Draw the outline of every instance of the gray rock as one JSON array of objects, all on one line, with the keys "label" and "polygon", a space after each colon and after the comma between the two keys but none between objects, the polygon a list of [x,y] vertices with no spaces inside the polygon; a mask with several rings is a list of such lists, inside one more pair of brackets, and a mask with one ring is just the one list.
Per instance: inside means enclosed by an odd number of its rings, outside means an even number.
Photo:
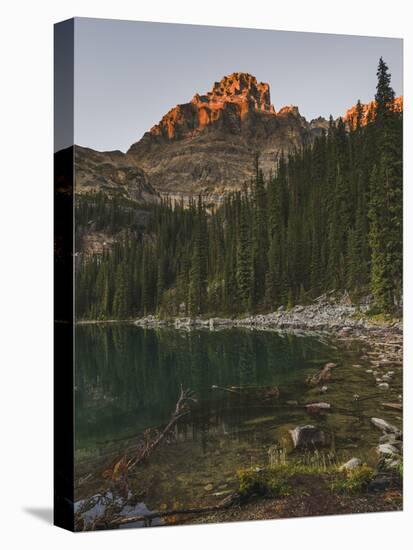
[{"label": "gray rock", "polygon": [[361,466],[362,462],[359,458],[356,458],[354,457],[348,461],[340,467],[340,469],[341,471],[346,470],[351,470]]},{"label": "gray rock", "polygon": [[308,447],[312,448],[318,446],[322,446],[327,443],[327,439],[326,435],[323,431],[316,427],[312,425],[307,425],[303,426],[299,426],[289,431],[293,442],[294,448],[304,448]]},{"label": "gray rock", "polygon": [[398,449],[393,445],[389,443],[382,443],[384,444],[379,444],[377,448],[376,447],[377,452],[380,456],[384,456],[382,455],[393,457],[393,456],[398,454]]},{"label": "gray rock", "polygon": [[392,433],[384,433],[379,439],[379,443],[382,444],[400,445],[401,445],[402,442],[397,438],[396,434]]},{"label": "gray rock", "polygon": [[383,431],[387,433],[392,433],[397,435],[401,435],[401,432],[397,428],[386,421],[382,419],[373,417],[371,420],[372,424],[377,427]]},{"label": "gray rock", "polygon": [[383,389],[387,389],[385,390],[389,389],[389,384],[386,382],[382,382],[378,384],[378,388]]}]

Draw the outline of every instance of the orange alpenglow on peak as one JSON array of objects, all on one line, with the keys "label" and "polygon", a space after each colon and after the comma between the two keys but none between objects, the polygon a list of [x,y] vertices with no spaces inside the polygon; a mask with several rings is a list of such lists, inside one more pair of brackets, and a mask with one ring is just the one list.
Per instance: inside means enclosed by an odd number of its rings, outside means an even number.
[{"label": "orange alpenglow on peak", "polygon": [[288,105],[283,107],[277,112],[277,115],[282,115],[291,114],[297,116],[301,116],[299,112],[299,110],[298,106],[292,105]]},{"label": "orange alpenglow on peak", "polygon": [[257,112],[275,115],[275,110],[271,102],[269,84],[257,81],[256,77],[244,72],[235,72],[228,76],[224,76],[219,82],[215,82],[211,92],[201,95],[196,93],[189,103],[178,105],[170,110],[161,120],[161,121],[150,130],[150,134],[165,137],[172,139],[186,135],[193,135],[206,127],[222,119],[225,114],[236,117],[241,121],[246,115],[252,112]]},{"label": "orange alpenglow on peak", "polygon": [[[368,103],[362,104],[363,114],[361,121],[361,125],[364,126],[370,121],[374,119],[375,113],[375,100],[373,100]],[[344,116],[343,115],[343,120],[347,126],[351,129],[355,129],[357,122],[357,105],[355,105],[347,110]],[[397,112],[403,112],[403,96],[400,96],[394,99],[394,110]]]},{"label": "orange alpenglow on peak", "polygon": [[236,72],[228,76],[224,76],[219,82],[215,82],[212,91],[204,95],[196,94],[190,102],[202,107],[206,104],[213,109],[220,109],[224,107],[225,103],[233,103],[241,105],[241,114],[243,114],[251,109],[259,111],[264,111],[274,113],[274,107],[271,105],[269,85],[262,82],[258,83],[256,78],[248,73]]}]

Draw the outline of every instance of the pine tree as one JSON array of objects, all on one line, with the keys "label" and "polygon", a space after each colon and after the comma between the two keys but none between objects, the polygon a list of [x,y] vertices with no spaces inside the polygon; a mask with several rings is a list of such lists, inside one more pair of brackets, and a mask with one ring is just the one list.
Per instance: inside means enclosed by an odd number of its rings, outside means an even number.
[{"label": "pine tree", "polygon": [[189,308],[191,315],[197,315],[203,313],[206,308],[207,286],[208,281],[207,277],[208,273],[207,262],[207,233],[205,212],[201,196],[199,196],[198,200],[196,226],[195,227],[195,233],[191,263],[189,291]]},{"label": "pine tree", "polygon": [[253,217],[252,252],[252,281],[253,289],[252,298],[253,306],[258,305],[264,297],[265,291],[265,282],[268,265],[267,253],[268,249],[267,203],[267,197],[264,184],[264,179],[262,171],[258,169],[258,156],[256,163],[256,174],[253,191]]},{"label": "pine tree", "polygon": [[370,222],[370,246],[372,251],[371,264],[371,289],[374,297],[375,305],[379,311],[386,311],[392,307],[392,293],[391,274],[386,247],[386,228],[385,219],[387,214],[383,191],[385,184],[385,178],[382,165],[380,163],[379,167],[375,166],[372,172],[371,179],[371,195],[369,212]]},{"label": "pine tree", "polygon": [[237,249],[237,257],[236,278],[237,282],[239,299],[243,307],[243,311],[249,311],[251,307],[252,273],[251,243],[250,236],[250,224],[248,218],[247,205],[245,203],[241,205],[240,211],[239,234]]},{"label": "pine tree", "polygon": [[401,130],[399,116],[394,110],[394,92],[390,85],[391,76],[384,61],[380,58],[377,74],[378,80],[375,98],[375,121],[379,158],[371,177],[369,215],[371,223],[370,236],[370,244],[372,252],[371,265],[371,283],[376,306],[382,310],[389,310],[400,301],[402,282],[402,170],[401,147]]}]

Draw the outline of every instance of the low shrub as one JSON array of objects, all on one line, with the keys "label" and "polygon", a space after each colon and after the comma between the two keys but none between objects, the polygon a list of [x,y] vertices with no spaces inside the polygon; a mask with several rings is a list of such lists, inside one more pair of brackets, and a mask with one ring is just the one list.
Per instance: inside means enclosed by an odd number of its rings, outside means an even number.
[{"label": "low shrub", "polygon": [[331,490],[341,493],[356,494],[366,490],[373,477],[374,473],[373,469],[364,464],[356,468],[338,474],[337,478],[331,483]]},{"label": "low shrub", "polygon": [[238,487],[238,492],[242,498],[247,498],[254,495],[259,496],[281,497],[289,494],[288,477],[280,468],[271,468],[265,469],[250,468],[237,471]]}]

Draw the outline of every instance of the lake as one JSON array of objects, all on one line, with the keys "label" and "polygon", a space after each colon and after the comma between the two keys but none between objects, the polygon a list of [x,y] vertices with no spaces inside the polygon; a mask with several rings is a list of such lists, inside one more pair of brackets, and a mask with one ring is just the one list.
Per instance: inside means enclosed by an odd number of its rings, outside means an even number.
[{"label": "lake", "polygon": [[[376,458],[374,454],[380,433],[371,425],[370,418],[377,415],[401,427],[400,411],[383,410],[382,401],[396,401],[401,391],[401,373],[396,371],[390,389],[385,392],[379,390],[369,371],[369,360],[357,339],[344,344],[324,335],[312,333],[293,333],[242,329],[208,330],[146,329],[120,324],[77,325],[76,329],[75,434],[75,457],[76,479],[82,481],[76,492],[76,499],[85,498],[101,490],[105,482],[100,473],[140,440],[145,429],[162,427],[171,418],[181,387],[193,390],[198,401],[190,414],[180,421],[169,441],[156,449],[146,464],[137,467],[130,479],[131,490],[151,509],[193,506],[216,502],[235,488],[236,469],[252,466],[264,466],[274,459],[274,448],[288,447],[288,430],[298,426],[313,424],[329,434],[329,444],[323,451],[328,460],[343,461],[354,456],[373,462]],[[326,392],[306,386],[305,379],[328,362],[336,363]],[[332,404],[327,413],[311,414],[304,405],[320,401]],[[307,453],[294,451],[290,456],[295,460],[309,460]]]}]

